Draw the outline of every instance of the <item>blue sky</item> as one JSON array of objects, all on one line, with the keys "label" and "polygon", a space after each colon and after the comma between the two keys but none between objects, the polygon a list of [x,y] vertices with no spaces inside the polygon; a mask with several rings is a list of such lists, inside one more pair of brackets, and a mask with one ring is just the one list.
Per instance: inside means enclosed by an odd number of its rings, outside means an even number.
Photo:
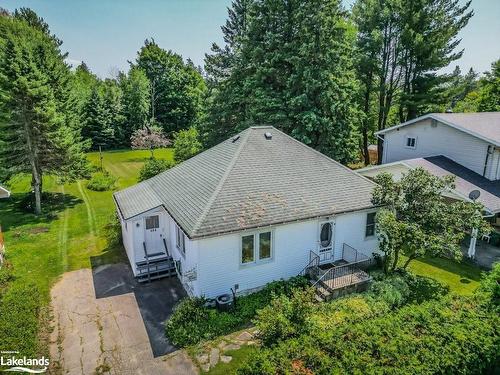
[{"label": "blue sky", "polygon": [[[144,39],[152,37],[164,48],[173,50],[186,58],[191,58],[195,64],[202,65],[204,54],[209,51],[212,42],[221,42],[222,38],[220,27],[226,20],[226,7],[230,4],[230,0],[146,0],[142,1],[122,0],[2,0],[0,6],[11,11],[19,7],[29,7],[33,9],[48,22],[53,32],[64,41],[63,50],[69,52],[69,59],[74,62],[84,60],[95,73],[102,77],[110,76],[118,70],[126,70],[128,66],[127,60],[133,60]],[[465,48],[464,56],[456,62],[464,71],[471,67],[480,72],[488,70],[492,61],[500,58],[500,0],[472,0],[475,15],[461,34],[461,48]],[[348,7],[354,0],[343,0]]]}]

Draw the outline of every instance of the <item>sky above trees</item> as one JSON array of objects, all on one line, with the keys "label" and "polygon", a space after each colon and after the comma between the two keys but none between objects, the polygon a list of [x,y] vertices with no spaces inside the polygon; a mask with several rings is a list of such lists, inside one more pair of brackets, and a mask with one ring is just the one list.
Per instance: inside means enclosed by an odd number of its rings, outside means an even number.
[{"label": "sky above trees", "polygon": [[[29,0],[3,0],[1,6],[11,11],[20,7],[30,7],[46,20],[55,34],[64,41],[63,50],[69,51],[69,61],[77,64],[83,59],[91,69],[102,78],[116,75],[118,70],[128,70],[129,66],[126,60],[133,60],[138,49],[143,43],[145,39],[153,37],[161,47],[172,50],[191,60],[197,65],[203,65],[204,53],[209,52],[212,42],[221,42],[222,34],[220,27],[225,21],[230,0],[171,0],[167,1],[153,0],[143,2],[129,0],[115,1],[108,0],[96,1],[73,1],[53,0],[49,1]],[[457,63],[464,72],[472,67],[479,72],[489,70],[491,62],[500,57],[500,45],[497,38],[500,33],[500,0],[472,0],[472,7],[476,14],[460,34],[465,52],[461,59],[448,68],[450,72]],[[353,0],[343,0],[344,4],[349,7]]]}]

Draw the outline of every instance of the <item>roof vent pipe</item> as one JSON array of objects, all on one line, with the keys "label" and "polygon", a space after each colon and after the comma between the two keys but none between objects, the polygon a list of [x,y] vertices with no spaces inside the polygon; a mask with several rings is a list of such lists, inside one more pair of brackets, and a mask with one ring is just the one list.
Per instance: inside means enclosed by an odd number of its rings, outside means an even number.
[{"label": "roof vent pipe", "polygon": [[271,140],[272,138],[272,134],[270,132],[266,132],[264,135],[267,140]]}]

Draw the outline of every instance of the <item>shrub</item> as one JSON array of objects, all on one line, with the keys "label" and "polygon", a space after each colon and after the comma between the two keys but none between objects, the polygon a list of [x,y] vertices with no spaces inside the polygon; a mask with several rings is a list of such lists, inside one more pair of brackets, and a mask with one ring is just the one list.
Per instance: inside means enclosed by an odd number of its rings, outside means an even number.
[{"label": "shrub", "polygon": [[201,151],[202,146],[199,140],[198,132],[195,128],[191,127],[191,128],[184,130],[179,131],[175,136],[174,145],[173,143],[174,151],[174,158],[176,162],[181,162],[187,160]]},{"label": "shrub", "polygon": [[115,186],[116,180],[118,179],[106,171],[102,171],[104,172],[99,172],[93,173],[91,178],[87,184],[87,188],[94,191],[105,191],[112,190]]},{"label": "shrub", "polygon": [[299,335],[305,325],[305,319],[313,308],[314,292],[313,287],[305,290],[296,290],[290,298],[284,294],[279,295],[271,301],[269,305],[263,308],[257,312],[257,317],[255,321],[256,326],[259,332],[259,337],[265,345],[271,345],[281,340]]},{"label": "shrub", "polygon": [[410,289],[407,283],[403,277],[395,275],[397,276],[388,277],[382,280],[376,281],[373,282],[370,287],[369,294],[375,298],[384,301],[391,308],[393,308],[401,306],[407,301],[410,294]]},{"label": "shrub", "polygon": [[28,357],[32,357],[36,355],[38,350],[38,327],[39,323],[38,318],[40,302],[39,297],[40,293],[35,285],[31,283],[26,283],[16,282],[10,284],[0,300],[0,350],[14,350],[19,351],[20,355],[24,355]]},{"label": "shrub", "polygon": [[479,292],[485,294],[489,300],[495,308],[500,308],[500,262],[498,262],[493,265],[492,271],[484,276],[480,287]]},{"label": "shrub", "polygon": [[116,212],[110,215],[108,222],[104,227],[104,237],[106,238],[108,247],[111,247],[120,244],[122,239],[122,234],[121,225]]},{"label": "shrub", "polygon": [[213,308],[205,307],[206,300],[202,298],[186,298],[179,303],[171,317],[166,323],[166,333],[172,343],[177,346],[182,347],[198,343],[204,340],[209,340],[221,335],[227,334],[237,329],[248,325],[255,316],[257,311],[269,304],[272,299],[281,295],[291,296],[295,290],[304,288],[309,285],[308,281],[302,277],[294,277],[287,281],[281,280],[270,283],[264,288],[258,292],[237,298],[236,302],[236,306],[232,311],[226,312],[221,312]]},{"label": "shrub", "polygon": [[174,163],[171,161],[163,159],[149,158],[141,168],[139,174],[139,181],[143,181],[155,176],[162,172],[167,170],[174,166]]},{"label": "shrub", "polygon": [[[482,373],[494,365],[500,345],[499,325],[500,321],[498,314],[486,311],[474,302],[474,298],[453,296],[437,300],[431,300],[421,304],[410,304],[384,314],[377,314],[371,317],[349,311],[350,318],[311,332],[306,332],[300,336],[279,342],[275,345],[262,348],[258,354],[248,360],[239,370],[239,374],[262,374],[293,373],[297,365],[304,369],[303,373],[356,373],[363,374],[386,373],[401,374],[432,373]],[[342,309],[329,317],[334,321]],[[361,297],[355,296],[350,298],[356,299]]]},{"label": "shrub", "polygon": [[[497,265],[482,281],[480,290],[473,296],[443,295],[441,286],[428,282],[427,278],[419,278],[407,273],[377,280],[368,293],[350,296],[319,305],[304,317],[300,335],[283,335],[277,331],[278,340],[263,342],[264,346],[242,364],[238,370],[239,375],[284,373],[321,374],[338,373],[381,374],[467,374],[497,373],[499,364],[500,334],[500,315],[497,308],[500,276],[500,266]],[[415,303],[415,296],[425,296],[424,292],[414,292],[414,288],[421,289],[431,292],[423,303]],[[269,322],[269,317],[262,315]]]}]

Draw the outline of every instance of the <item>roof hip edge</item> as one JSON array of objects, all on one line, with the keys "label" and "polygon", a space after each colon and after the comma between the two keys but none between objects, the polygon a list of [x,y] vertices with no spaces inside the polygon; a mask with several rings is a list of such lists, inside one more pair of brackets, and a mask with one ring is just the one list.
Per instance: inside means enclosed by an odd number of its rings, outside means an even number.
[{"label": "roof hip edge", "polygon": [[202,213],[194,224],[191,235],[194,236],[197,231],[206,217],[223,186],[234,166],[239,157],[239,156],[247,141],[250,133],[247,128],[247,130],[239,133],[241,137],[240,144],[233,157],[228,167],[210,198]]}]

